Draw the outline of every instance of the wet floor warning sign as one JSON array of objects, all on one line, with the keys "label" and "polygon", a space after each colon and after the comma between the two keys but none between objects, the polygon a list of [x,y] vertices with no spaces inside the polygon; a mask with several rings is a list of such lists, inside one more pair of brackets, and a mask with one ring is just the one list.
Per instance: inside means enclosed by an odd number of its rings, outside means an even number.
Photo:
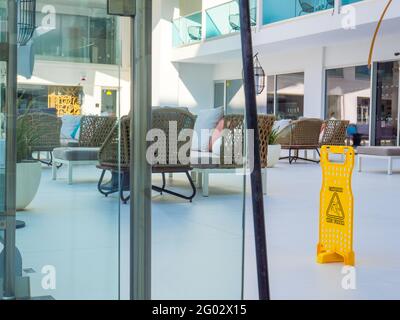
[{"label": "wet floor warning sign", "polygon": [[323,146],[321,150],[321,164],[323,175],[323,179],[320,197],[320,207],[319,242],[317,248],[317,263],[343,262],[347,265],[354,265],[355,259],[353,248],[353,213],[354,203],[351,185],[351,181],[354,164],[354,149],[350,147],[336,146]]}]

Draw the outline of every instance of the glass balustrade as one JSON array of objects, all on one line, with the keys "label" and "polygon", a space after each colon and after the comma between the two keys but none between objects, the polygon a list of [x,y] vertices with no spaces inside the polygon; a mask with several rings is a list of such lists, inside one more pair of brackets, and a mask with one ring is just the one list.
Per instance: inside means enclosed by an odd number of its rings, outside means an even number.
[{"label": "glass balustrade", "polygon": [[346,5],[355,3],[360,2],[365,0],[342,0],[342,5]]},{"label": "glass balustrade", "polygon": [[[207,39],[240,31],[239,3],[237,0],[235,0],[223,4],[206,10],[206,37]],[[251,25],[256,27],[257,19],[257,0],[250,0]]]},{"label": "glass balustrade", "polygon": [[[202,13],[199,12],[173,20],[173,45],[176,47],[200,41],[202,38],[202,34],[205,29],[205,38],[209,39],[233,33],[240,31],[239,0],[233,0],[205,10],[206,17],[205,22],[206,26],[202,26]],[[263,0],[263,25],[285,20],[325,10],[333,9],[336,0]],[[251,22],[252,26],[257,26],[257,0],[250,0]],[[365,0],[342,0],[342,5],[347,5],[363,1]]]},{"label": "glass balustrade", "polygon": [[[263,0],[263,24],[267,24],[285,20],[325,10],[334,8],[334,0],[277,0]],[[350,2],[351,0],[346,1]]]},{"label": "glass balustrade", "polygon": [[202,13],[198,12],[187,16],[178,18],[173,21],[173,46],[176,47],[196,42],[202,40]]}]

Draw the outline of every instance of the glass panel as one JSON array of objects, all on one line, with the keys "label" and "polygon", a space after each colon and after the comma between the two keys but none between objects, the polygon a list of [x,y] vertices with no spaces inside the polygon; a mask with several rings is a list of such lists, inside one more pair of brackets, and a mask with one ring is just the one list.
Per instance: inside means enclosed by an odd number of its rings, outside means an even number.
[{"label": "glass panel", "polygon": [[[239,5],[238,0],[234,0],[223,4],[206,10],[206,38],[211,38],[222,35],[228,34],[234,32],[238,32],[240,28]],[[257,21],[257,0],[250,0],[251,25],[256,27]]]},{"label": "glass panel", "polygon": [[295,73],[291,74],[277,75],[277,89],[276,87],[277,95],[277,108],[276,113],[278,119],[297,119],[303,116],[304,112],[304,73]]},{"label": "glass panel", "polygon": [[334,4],[334,0],[287,0],[283,1],[269,0],[263,0],[263,24],[267,24],[284,20],[316,12],[333,8]]},{"label": "glass panel", "polygon": [[378,63],[377,68],[377,103],[376,126],[376,145],[397,145],[398,131],[398,117],[399,95],[399,62],[388,62],[386,63]]},{"label": "glass panel", "polygon": [[[22,255],[22,273],[30,278],[31,293],[33,297],[50,296],[56,299],[119,299],[119,227],[120,211],[127,215],[129,211],[129,205],[121,205],[119,195],[120,182],[119,137],[118,119],[129,112],[129,96],[124,97],[124,110],[120,108],[119,94],[122,73],[127,75],[123,82],[125,92],[129,92],[129,68],[122,69],[119,56],[121,44],[117,41],[122,19],[107,16],[106,0],[69,0],[42,0],[37,1],[38,27],[32,41],[40,56],[36,55],[35,67],[33,73],[18,77],[18,137],[22,137],[25,144],[18,138],[19,156],[17,166],[17,218],[26,223],[25,228],[17,230],[17,245]],[[103,88],[115,88],[111,92],[110,101],[103,96]],[[105,155],[108,155],[109,170],[103,172]],[[129,47],[125,45],[124,50],[129,53]]]},{"label": "glass panel", "polygon": [[[6,127],[5,126],[5,102],[7,74],[7,64],[5,60],[5,56],[6,52],[4,52],[5,49],[1,48],[0,51],[0,215],[5,211],[4,204],[5,182],[5,140],[6,136],[5,131]],[[7,2],[4,0],[0,0],[0,45],[6,44],[7,38]],[[1,287],[0,290],[4,290]],[[0,279],[2,276],[0,274]]]},{"label": "glass panel", "polygon": [[202,12],[197,13],[175,19],[172,24],[173,28],[173,46],[175,47],[200,41],[202,38]]},{"label": "glass panel", "polygon": [[371,92],[371,81],[370,72],[367,66],[357,66],[355,67],[340,68],[327,70],[326,74],[327,78],[326,83],[327,83],[326,116],[329,120],[331,118],[350,121],[350,132],[355,145],[369,145],[369,128],[370,114]]},{"label": "glass panel", "polygon": [[115,17],[107,16],[103,10],[94,10],[90,14],[88,8],[79,12],[75,12],[67,7],[61,8],[59,5],[53,19],[51,16],[53,11],[52,7],[46,6],[44,1],[38,1],[37,21],[47,24],[36,32],[39,36],[35,38],[35,51],[39,59],[68,61],[72,61],[90,63],[115,64],[117,55],[115,43],[118,41],[118,31]]},{"label": "glass panel", "polygon": [[4,212],[5,208],[4,209],[5,180],[4,182],[5,176],[4,177],[5,163],[5,140],[6,136],[5,132],[6,126],[5,128],[6,123],[5,114],[5,107],[6,81],[6,77],[7,67],[6,62],[0,60],[0,213]]}]

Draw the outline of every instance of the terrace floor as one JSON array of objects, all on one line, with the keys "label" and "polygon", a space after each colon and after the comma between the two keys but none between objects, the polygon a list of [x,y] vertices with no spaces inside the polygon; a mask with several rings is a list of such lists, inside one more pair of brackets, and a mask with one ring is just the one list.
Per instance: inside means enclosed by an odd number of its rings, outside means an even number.
[{"label": "terrace floor", "polygon": [[[356,290],[344,290],[341,285],[343,277],[341,264],[319,265],[315,262],[318,237],[318,213],[321,172],[319,165],[301,162],[293,165],[282,162],[268,172],[268,196],[264,197],[266,203],[268,252],[270,272],[271,295],[273,299],[399,299],[400,273],[400,217],[396,202],[400,180],[400,162],[391,177],[385,174],[385,162],[371,160],[365,162],[363,173],[354,172],[353,187],[355,199],[355,222],[354,245],[356,256]],[[129,218],[129,205],[120,205],[116,197],[103,198],[95,189],[99,171],[92,166],[81,166],[74,171],[76,184],[66,185],[66,168],[60,168],[59,180],[51,181],[51,169],[44,168],[39,193],[27,210],[17,215],[28,224],[26,228],[17,231],[17,244],[23,256],[23,267],[31,277],[32,296],[51,295],[58,299],[118,299],[118,283],[121,287],[121,298],[126,298],[128,285],[127,252]],[[210,197],[205,198],[199,193],[192,204],[169,196],[152,195],[152,290],[154,299],[239,299],[241,284],[243,177],[217,174],[210,177]],[[253,232],[250,204],[247,197],[246,215],[245,298],[257,298]],[[56,290],[42,289],[42,268],[47,265],[54,266],[57,273]],[[170,183],[178,188],[185,188],[185,181],[177,174]],[[118,279],[120,244],[121,275]]]}]

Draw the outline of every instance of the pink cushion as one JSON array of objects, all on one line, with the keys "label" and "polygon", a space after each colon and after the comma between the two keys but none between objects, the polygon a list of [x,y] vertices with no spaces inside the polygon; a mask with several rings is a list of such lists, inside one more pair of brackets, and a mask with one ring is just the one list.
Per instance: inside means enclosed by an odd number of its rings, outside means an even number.
[{"label": "pink cushion", "polygon": [[217,124],[216,128],[213,131],[210,141],[209,147],[209,151],[212,152],[212,148],[215,142],[222,136],[222,132],[224,128],[224,119],[222,118]]}]

